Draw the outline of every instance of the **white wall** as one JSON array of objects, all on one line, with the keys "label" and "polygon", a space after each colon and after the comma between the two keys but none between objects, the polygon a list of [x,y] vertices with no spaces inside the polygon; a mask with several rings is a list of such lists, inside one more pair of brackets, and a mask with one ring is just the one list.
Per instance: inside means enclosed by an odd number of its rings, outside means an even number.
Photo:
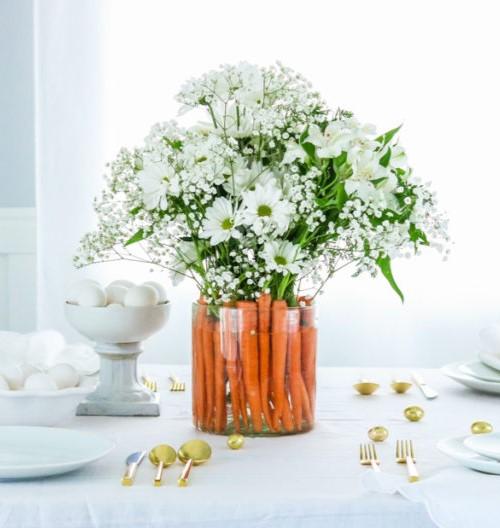
[{"label": "white wall", "polygon": [[0,0],[0,207],[31,207],[35,206],[34,151],[34,96],[33,73],[33,0]]},{"label": "white wall", "polygon": [[[56,94],[42,103],[42,113],[56,101],[62,110],[42,123],[41,131],[50,134],[39,182],[47,185],[41,218],[46,225],[44,254],[52,256],[54,265],[43,269],[44,288],[40,306],[44,324],[66,329],[60,308],[63,300],[62,284],[75,277],[68,260],[83,227],[92,227],[89,205],[98,185],[99,167],[123,145],[139,143],[153,122],[175,117],[177,105],[172,98],[184,80],[222,63],[243,60],[264,64],[279,59],[307,75],[329,102],[354,111],[360,119],[378,124],[381,130],[405,122],[401,137],[416,173],[426,180],[431,178],[452,221],[451,230],[456,243],[450,261],[444,264],[432,256],[394,263],[394,270],[408,301],[403,306],[382,279],[350,279],[347,273],[334,278],[320,302],[321,339],[320,361],[334,365],[438,365],[474,354],[478,329],[499,318],[498,239],[497,197],[500,193],[497,154],[500,88],[496,65],[500,44],[494,3],[486,0],[402,2],[398,0],[334,2],[308,0],[235,2],[230,0],[167,2],[151,0],[109,0],[98,5],[106,7],[101,26],[79,13],[83,6],[54,0],[50,3],[80,22],[55,35],[67,50],[77,50],[88,34],[93,36],[86,51],[96,52],[94,68],[86,55],[77,62],[59,46],[45,56],[44,86],[57,86]],[[149,358],[176,361],[189,359],[189,305],[195,290],[184,286],[172,292],[173,314],[171,324],[149,346]],[[81,149],[87,149],[87,173],[71,158],[52,157],[64,143],[68,130]],[[109,265],[88,270],[89,274],[106,277],[129,273],[141,279],[147,271]],[[67,113],[63,92],[68,79],[67,92],[85,105]],[[42,22],[51,25],[50,14],[45,11]],[[95,47],[97,38],[101,39],[101,53]],[[63,236],[57,236],[53,230],[59,226]],[[68,192],[74,202],[64,202]]]}]

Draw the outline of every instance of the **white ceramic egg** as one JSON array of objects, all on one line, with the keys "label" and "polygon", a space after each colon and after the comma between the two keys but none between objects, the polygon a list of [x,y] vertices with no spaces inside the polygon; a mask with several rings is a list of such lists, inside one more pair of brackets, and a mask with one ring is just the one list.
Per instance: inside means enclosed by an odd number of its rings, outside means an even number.
[{"label": "white ceramic egg", "polygon": [[121,280],[116,280],[111,282],[108,286],[120,286],[124,287],[128,289],[134,287],[135,285],[136,284],[131,281],[123,279],[119,279]]},{"label": "white ceramic egg", "polygon": [[143,283],[143,285],[147,285],[152,287],[157,291],[158,297],[158,303],[164,303],[168,300],[167,295],[167,293],[165,289],[160,283],[153,281],[148,281]]},{"label": "white ceramic egg", "polygon": [[107,308],[115,310],[118,309],[123,309],[123,304],[113,303],[107,305]]},{"label": "white ceramic egg", "polygon": [[79,291],[76,297],[76,301],[78,305],[86,307],[101,307],[106,305],[106,294],[104,290],[101,286],[93,284],[85,284]]},{"label": "white ceramic egg", "polygon": [[67,297],[67,301],[72,304],[77,304],[77,297],[81,289],[86,287],[87,285],[92,284],[97,286],[101,286],[98,282],[92,279],[83,279],[78,281],[71,285],[69,289]]},{"label": "white ceramic egg", "polygon": [[118,285],[110,285],[105,288],[106,298],[107,305],[114,304],[123,304],[125,296],[128,290],[126,287]]},{"label": "white ceramic egg", "polygon": [[124,300],[124,306],[137,307],[152,306],[158,304],[158,294],[155,288],[151,286],[145,285],[138,286],[134,286],[128,290]]},{"label": "white ceramic egg", "polygon": [[25,390],[57,390],[57,386],[55,381],[47,374],[43,373],[35,373],[28,377],[25,382],[24,387]]},{"label": "white ceramic egg", "polygon": [[10,388],[7,382],[4,377],[0,375],[0,390],[9,390]]},{"label": "white ceramic egg", "polygon": [[0,368],[0,373],[8,384],[11,390],[18,390],[22,388],[24,383],[24,378],[22,370],[19,366],[11,365],[6,365]]},{"label": "white ceramic egg", "polygon": [[78,385],[79,381],[79,375],[75,369],[71,365],[67,364],[59,364],[51,367],[47,372],[48,376],[53,379],[56,384],[58,389],[70,388]]}]

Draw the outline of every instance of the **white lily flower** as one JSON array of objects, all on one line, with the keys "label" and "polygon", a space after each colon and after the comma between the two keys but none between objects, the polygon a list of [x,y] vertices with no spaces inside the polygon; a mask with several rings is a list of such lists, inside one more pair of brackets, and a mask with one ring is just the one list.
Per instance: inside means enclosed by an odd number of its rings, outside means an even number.
[{"label": "white lily flower", "polygon": [[185,277],[185,275],[190,266],[197,261],[198,257],[195,244],[193,242],[181,241],[175,247],[176,254],[175,254],[173,263],[171,264],[170,277],[174,286],[178,285]]},{"label": "white lily flower", "polygon": [[348,194],[356,193],[363,201],[379,201],[384,198],[384,195],[393,191],[397,185],[397,178],[389,169],[380,165],[380,154],[370,150],[360,150],[355,148],[348,152],[348,159],[351,164],[353,172],[352,176],[345,181],[345,189]]},{"label": "white lily flower", "polygon": [[262,255],[267,264],[267,268],[271,271],[276,271],[280,273],[287,273],[287,272],[295,274],[299,273],[301,269],[303,256],[299,246],[295,245],[288,241],[271,241],[265,243],[264,246]]},{"label": "white lily flower", "polygon": [[408,169],[407,157],[405,152],[403,148],[399,145],[395,145],[391,147],[391,151],[390,166],[393,168],[399,168],[404,170]]},{"label": "white lily flower", "polygon": [[237,239],[241,237],[241,233],[237,228],[238,223],[237,219],[238,215],[233,209],[231,202],[227,199],[222,197],[218,197],[214,201],[212,206],[207,209],[206,214],[202,227],[203,231],[200,235],[203,238],[210,238],[210,243],[213,246],[233,238]]},{"label": "white lily flower", "polygon": [[274,232],[279,235],[285,232],[288,228],[293,212],[293,207],[291,203],[283,199],[282,193],[274,184],[269,184],[265,186],[256,185],[255,190],[243,192],[242,197],[244,208],[242,212],[242,222],[251,226],[254,232],[258,235],[271,232]]},{"label": "white lily flower", "polygon": [[283,163],[288,164],[293,162],[298,159],[302,162],[305,161],[306,153],[302,146],[294,141],[289,141],[286,146],[287,148],[283,158]]},{"label": "white lily flower", "polygon": [[143,199],[146,209],[151,210],[159,206],[161,210],[166,210],[168,203],[167,194],[177,195],[179,191],[179,185],[178,178],[174,170],[169,164],[162,162],[156,163],[147,163],[144,167],[137,175],[141,187],[143,191]]},{"label": "white lily flower", "polygon": [[343,151],[348,149],[351,141],[353,138],[353,132],[350,127],[346,127],[343,120],[339,120],[330,122],[322,134],[320,127],[316,125],[312,125],[309,129],[307,141],[313,144],[317,147],[317,153],[320,158],[331,158],[339,156]]}]

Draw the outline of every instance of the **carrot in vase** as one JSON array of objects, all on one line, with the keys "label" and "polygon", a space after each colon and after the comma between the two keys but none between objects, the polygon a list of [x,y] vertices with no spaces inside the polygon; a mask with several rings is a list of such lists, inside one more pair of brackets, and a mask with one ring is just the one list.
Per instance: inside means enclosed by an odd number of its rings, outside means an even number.
[{"label": "carrot in vase", "polygon": [[301,375],[300,381],[301,385],[302,406],[304,418],[308,426],[311,427],[313,424],[313,414],[311,408],[309,396],[306,387],[305,383]]},{"label": "carrot in vase", "polygon": [[238,351],[237,338],[232,317],[233,312],[231,303],[225,303],[221,311],[222,317],[222,333],[224,350],[224,354],[226,361],[226,366],[229,382],[232,414],[235,431],[239,433],[241,429],[240,424],[240,418],[241,408],[240,397],[239,376],[237,362]]},{"label": "carrot in vase", "polygon": [[203,330],[207,307],[201,298],[196,308],[196,312],[194,328],[194,345],[193,378],[193,397],[195,410],[196,422],[196,427],[202,427],[204,418],[205,406],[205,379],[203,355]]},{"label": "carrot in vase", "polygon": [[260,397],[259,374],[259,356],[257,332],[258,317],[257,310],[257,305],[255,301],[238,301],[236,305],[238,309],[238,324],[240,348],[240,353],[242,362],[245,391],[250,409],[253,432],[259,433],[262,432],[262,411]]},{"label": "carrot in vase", "polygon": [[272,418],[270,404],[270,364],[270,340],[271,306],[271,298],[270,294],[262,293],[257,300],[258,310],[259,336],[259,354],[260,362],[259,367],[261,404],[265,420],[268,427],[271,431],[275,431],[272,422]]},{"label": "carrot in vase", "polygon": [[273,417],[273,425],[275,429],[279,429],[279,424],[282,417],[285,403],[285,382],[287,351],[287,315],[288,310],[286,301],[282,300],[274,300],[272,305],[272,387],[274,408]]},{"label": "carrot in vase", "polygon": [[303,411],[302,406],[301,383],[302,379],[301,366],[301,343],[300,320],[300,312],[298,308],[290,308],[288,312],[289,314],[289,339],[288,343],[289,365],[289,372],[288,379],[293,416],[297,430],[302,430],[302,417]]},{"label": "carrot in vase", "polygon": [[212,431],[214,426],[214,398],[215,394],[214,379],[214,365],[213,342],[213,321],[211,317],[207,315],[203,329],[203,358],[205,374],[206,405],[204,419],[204,428],[209,431]]},{"label": "carrot in vase", "polygon": [[215,409],[215,431],[220,433],[225,429],[226,425],[225,385],[226,384],[225,373],[225,363],[221,347],[221,325],[218,319],[214,324],[213,338],[214,354],[214,363],[215,401],[214,405]]},{"label": "carrot in vase", "polygon": [[299,300],[305,304],[306,308],[301,310],[302,318],[301,324],[302,346],[302,373],[306,388],[309,396],[311,412],[314,413],[315,405],[316,377],[316,364],[317,330],[314,325],[314,311],[312,307],[312,299],[307,297],[303,297]]},{"label": "carrot in vase", "polygon": [[287,393],[285,392],[284,396],[284,400],[282,417],[282,421],[283,427],[286,432],[294,432],[294,420],[293,415]]}]

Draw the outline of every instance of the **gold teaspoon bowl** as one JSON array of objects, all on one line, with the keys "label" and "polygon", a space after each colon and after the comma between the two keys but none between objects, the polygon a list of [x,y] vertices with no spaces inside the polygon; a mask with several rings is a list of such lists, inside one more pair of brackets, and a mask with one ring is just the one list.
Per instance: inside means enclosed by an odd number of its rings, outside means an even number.
[{"label": "gold teaspoon bowl", "polygon": [[370,395],[377,391],[379,387],[379,384],[375,382],[367,380],[360,380],[359,382],[353,385],[353,386],[358,393],[362,395]]},{"label": "gold teaspoon bowl", "polygon": [[153,465],[157,466],[157,472],[155,477],[153,481],[154,486],[157,487],[161,486],[162,482],[162,476],[164,468],[168,467],[174,463],[177,458],[177,454],[174,448],[170,446],[165,444],[161,444],[153,448],[149,453],[149,459]]},{"label": "gold teaspoon bowl", "polygon": [[403,394],[407,392],[412,386],[412,383],[407,381],[397,380],[393,380],[391,384],[392,389],[397,393],[399,394]]},{"label": "gold teaspoon bowl", "polygon": [[187,486],[190,472],[193,466],[201,465],[209,460],[212,454],[211,446],[206,442],[202,440],[194,439],[196,440],[191,440],[183,444],[178,450],[177,455],[180,461],[185,464],[184,468],[178,480],[178,486],[183,487]]}]

